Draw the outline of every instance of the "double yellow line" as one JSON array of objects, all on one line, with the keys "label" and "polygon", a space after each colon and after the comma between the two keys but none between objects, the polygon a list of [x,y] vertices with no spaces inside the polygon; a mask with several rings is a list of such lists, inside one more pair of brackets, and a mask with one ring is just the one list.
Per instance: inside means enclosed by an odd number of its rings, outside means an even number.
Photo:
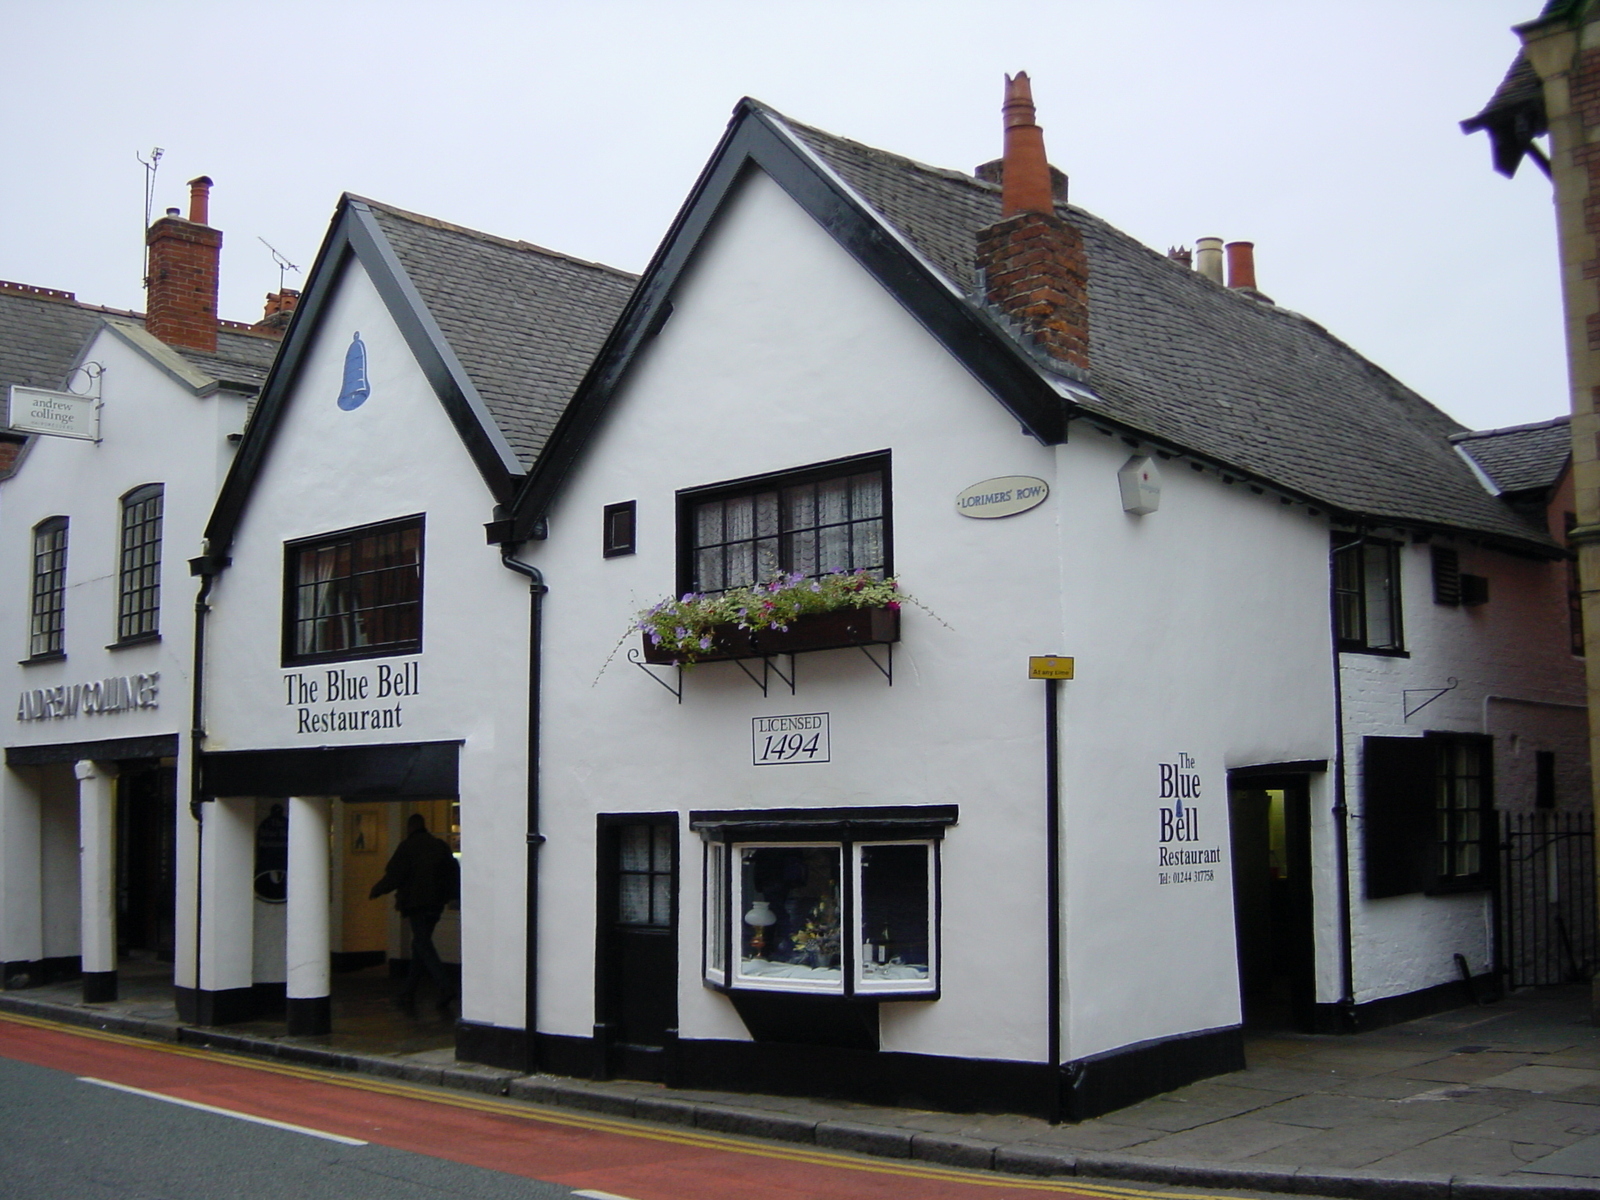
[{"label": "double yellow line", "polygon": [[261,1060],[217,1050],[193,1048],[3,1012],[0,1022],[49,1030],[120,1045],[213,1062],[222,1054],[229,1065],[259,1072],[387,1096],[403,1098],[537,1123],[620,1135],[667,1144],[721,1151],[768,1159],[899,1177],[961,1183],[973,1186],[1137,1200],[1194,1200],[1193,1193],[1157,1192],[1100,1185],[996,1176],[936,1167],[872,1161],[835,1152],[771,1146],[731,1136],[671,1131],[633,1121],[589,1115],[569,1115],[531,1106],[530,1102],[496,1099],[423,1086]]}]

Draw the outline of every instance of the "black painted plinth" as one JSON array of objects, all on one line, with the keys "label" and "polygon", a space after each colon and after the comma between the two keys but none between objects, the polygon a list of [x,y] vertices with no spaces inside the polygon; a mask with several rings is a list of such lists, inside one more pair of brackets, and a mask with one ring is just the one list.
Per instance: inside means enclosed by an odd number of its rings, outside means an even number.
[{"label": "black painted plinth", "polygon": [[254,987],[226,989],[195,989],[175,985],[174,998],[180,1020],[186,1023],[201,1026],[215,1026],[252,1020],[262,1015],[262,997]]},{"label": "black painted plinth", "polygon": [[83,972],[81,976],[83,1003],[102,1003],[116,1000],[118,996],[118,972],[113,970],[101,972]]},{"label": "black painted plinth", "polygon": [[316,1036],[331,1032],[331,999],[327,996],[306,998],[287,997],[286,1013],[287,1033],[292,1036]]}]

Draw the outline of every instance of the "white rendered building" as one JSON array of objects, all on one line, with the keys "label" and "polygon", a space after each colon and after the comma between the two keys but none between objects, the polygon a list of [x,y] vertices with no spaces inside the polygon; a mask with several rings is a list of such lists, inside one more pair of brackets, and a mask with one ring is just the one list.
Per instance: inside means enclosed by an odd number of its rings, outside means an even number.
[{"label": "white rendered building", "polygon": [[0,486],[0,555],[7,592],[0,606],[0,669],[15,712],[6,732],[0,782],[0,955],[8,989],[82,975],[86,1000],[116,998],[119,957],[172,962],[193,932],[175,914],[192,752],[189,727],[194,608],[187,568],[253,397],[279,346],[272,332],[215,317],[220,233],[207,224],[208,179],[194,180],[188,220],[172,211],[149,228],[149,313],[141,315],[81,305],[70,294],[0,284],[0,340],[13,420],[21,427],[33,410],[76,395],[87,413],[73,436],[29,435]]}]

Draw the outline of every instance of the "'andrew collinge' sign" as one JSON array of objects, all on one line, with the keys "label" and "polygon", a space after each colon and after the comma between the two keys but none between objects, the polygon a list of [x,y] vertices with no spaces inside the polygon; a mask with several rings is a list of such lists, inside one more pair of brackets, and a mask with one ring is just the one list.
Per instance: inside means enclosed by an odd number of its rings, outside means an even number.
[{"label": "'andrew collinge' sign", "polygon": [[982,519],[1003,518],[1027,511],[1043,503],[1049,493],[1048,485],[1044,480],[1033,477],[1009,476],[989,479],[973,485],[962,491],[956,498],[956,510],[963,516]]}]

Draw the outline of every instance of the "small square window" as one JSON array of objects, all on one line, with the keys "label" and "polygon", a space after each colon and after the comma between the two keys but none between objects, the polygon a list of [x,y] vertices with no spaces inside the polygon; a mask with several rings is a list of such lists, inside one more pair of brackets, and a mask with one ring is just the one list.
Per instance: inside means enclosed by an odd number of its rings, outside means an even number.
[{"label": "small square window", "polygon": [[628,501],[605,506],[603,514],[603,555],[608,558],[632,554],[636,552],[636,501]]}]

